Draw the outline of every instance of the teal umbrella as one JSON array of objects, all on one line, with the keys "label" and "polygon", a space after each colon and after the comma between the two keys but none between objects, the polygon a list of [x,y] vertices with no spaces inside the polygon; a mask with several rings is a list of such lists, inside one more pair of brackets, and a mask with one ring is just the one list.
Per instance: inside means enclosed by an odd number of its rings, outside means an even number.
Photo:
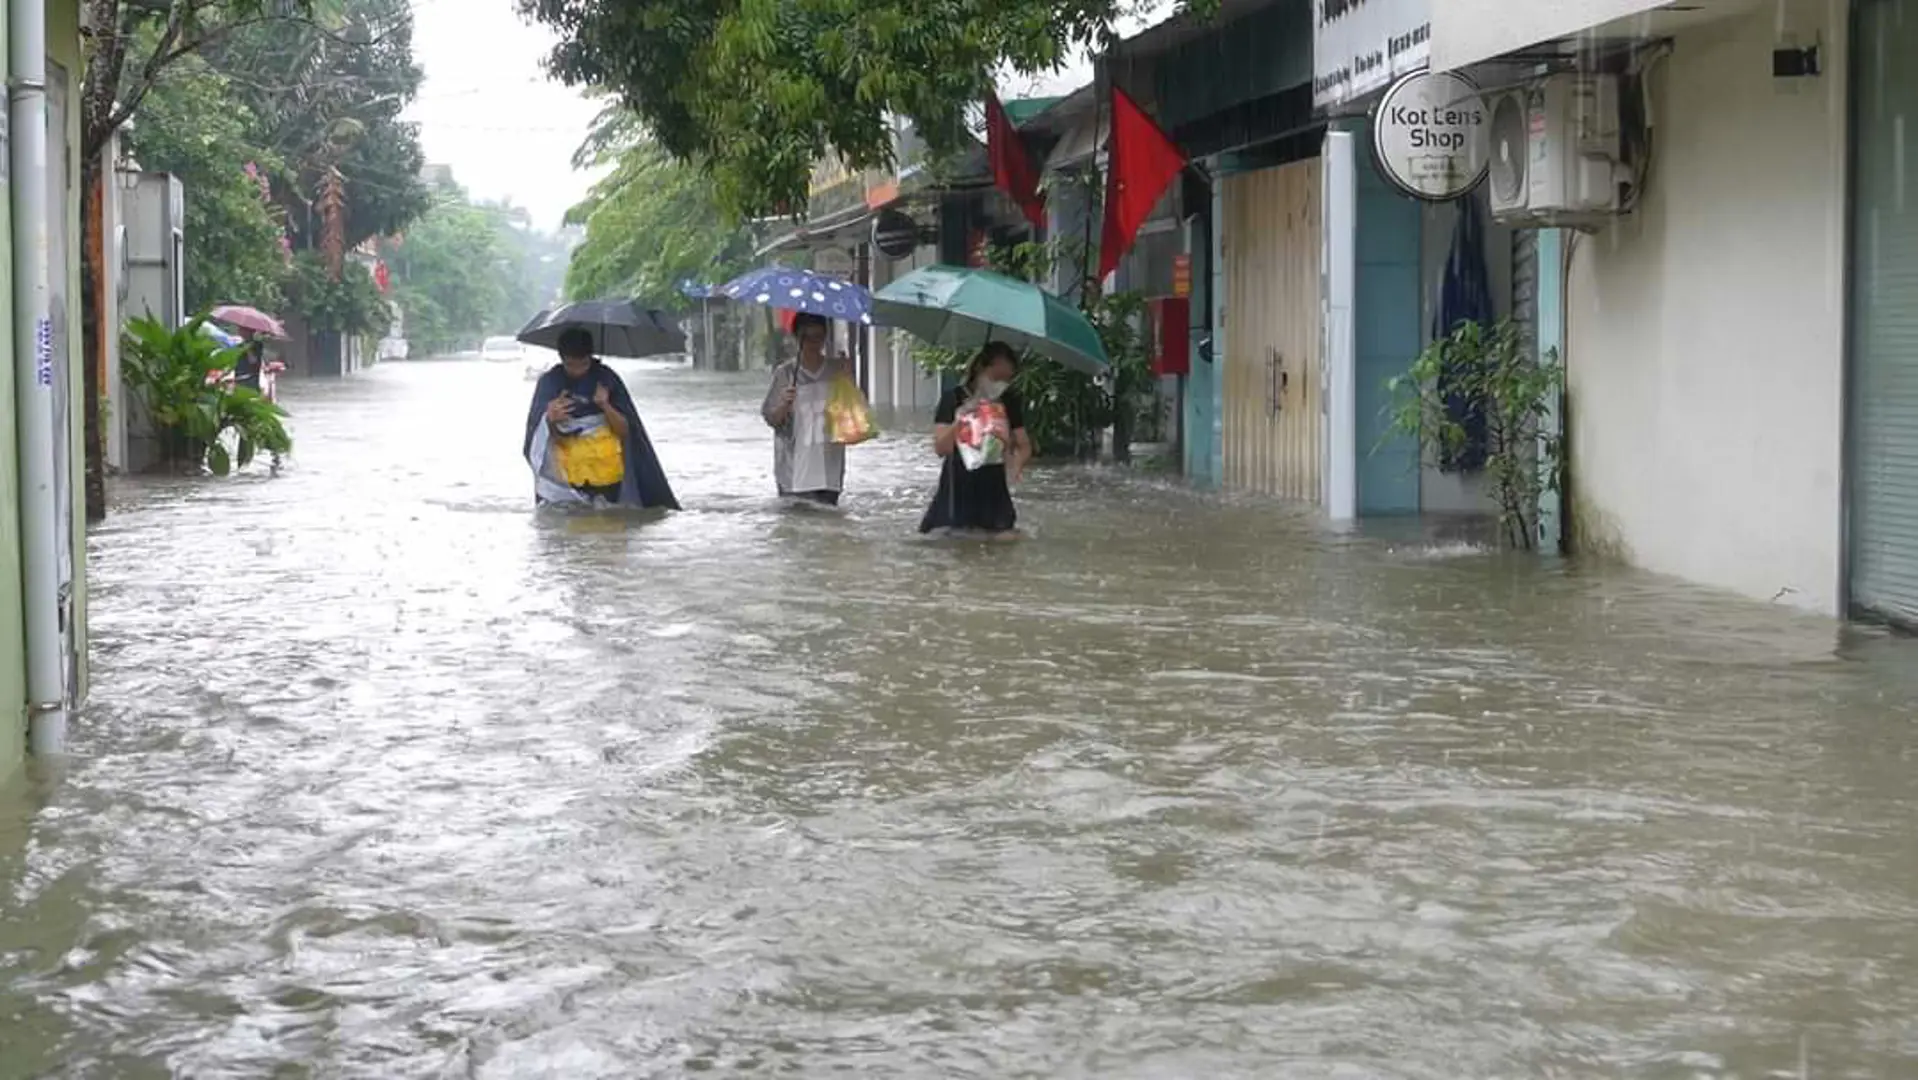
[{"label": "teal umbrella", "polygon": [[873,294],[872,315],[874,324],[902,329],[937,347],[972,351],[993,340],[1050,357],[1068,367],[1096,376],[1109,368],[1109,359],[1098,333],[1081,312],[1039,286],[988,271],[940,265],[914,270]]}]

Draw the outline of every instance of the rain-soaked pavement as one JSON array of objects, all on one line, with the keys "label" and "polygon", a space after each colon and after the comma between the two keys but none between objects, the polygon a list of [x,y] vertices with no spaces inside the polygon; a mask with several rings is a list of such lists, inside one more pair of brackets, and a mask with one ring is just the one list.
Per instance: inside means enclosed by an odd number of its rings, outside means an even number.
[{"label": "rain-soaked pavement", "polygon": [[132,483],[93,547],[96,683],[66,779],[13,784],[0,801],[0,1077],[666,1077],[688,1075],[1161,1078],[1918,1077],[1918,654],[1911,645],[1621,572],[1568,571],[1415,537],[1339,537],[1296,512],[1097,470],[1043,472],[1022,495],[1035,538],[1007,546],[922,542],[912,531],[934,473],[919,435],[854,450],[849,514],[785,511],[771,501],[757,378],[626,368],[688,512],[662,520],[535,517],[517,450],[527,384],[509,367],[415,363],[289,391],[301,452],[281,479]]}]

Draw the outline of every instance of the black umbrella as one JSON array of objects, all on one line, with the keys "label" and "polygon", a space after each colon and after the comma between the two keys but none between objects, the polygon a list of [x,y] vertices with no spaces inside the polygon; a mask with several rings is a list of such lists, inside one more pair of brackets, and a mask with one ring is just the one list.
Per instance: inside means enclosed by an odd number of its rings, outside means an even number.
[{"label": "black umbrella", "polygon": [[527,335],[531,333],[553,314],[550,309],[543,308],[517,332],[516,339],[524,343]]},{"label": "black umbrella", "polygon": [[638,358],[686,352],[686,340],[683,333],[659,312],[640,308],[628,300],[609,299],[578,302],[564,306],[520,332],[516,337],[520,342],[557,350],[560,334],[573,329],[585,330],[591,335],[595,354],[604,357]]}]

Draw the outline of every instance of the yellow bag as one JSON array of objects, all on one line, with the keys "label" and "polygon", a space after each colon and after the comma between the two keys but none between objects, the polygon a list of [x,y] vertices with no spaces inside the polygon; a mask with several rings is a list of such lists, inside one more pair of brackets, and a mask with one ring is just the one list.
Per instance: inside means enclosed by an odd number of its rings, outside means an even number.
[{"label": "yellow bag", "polygon": [[849,377],[841,376],[834,379],[830,385],[825,411],[828,437],[833,444],[853,445],[875,438],[879,433],[868,404],[855,382]]},{"label": "yellow bag", "polygon": [[554,448],[561,474],[568,485],[600,487],[621,484],[625,475],[624,449],[622,441],[608,424],[602,424],[580,434],[554,438]]}]

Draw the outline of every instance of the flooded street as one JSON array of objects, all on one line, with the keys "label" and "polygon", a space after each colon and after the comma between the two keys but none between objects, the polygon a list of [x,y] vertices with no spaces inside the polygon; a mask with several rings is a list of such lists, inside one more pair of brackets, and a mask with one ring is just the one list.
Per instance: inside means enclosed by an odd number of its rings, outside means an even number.
[{"label": "flooded street", "polygon": [[1903,1077],[1918,1075],[1918,653],[1912,645],[1621,571],[1565,570],[1417,535],[1336,535],[1306,513],[1106,470],[1042,470],[1018,496],[1032,539],[1000,546],[923,541],[913,531],[937,474],[921,434],[895,432],[850,453],[847,514],[785,510],[772,497],[761,379],[622,365],[687,512],[660,519],[535,516],[518,444],[529,390],[517,365],[415,363],[287,390],[299,452],[280,479],[127,482],[93,549],[94,686],[69,773],[0,790],[0,1077],[673,1077],[689,1075],[1164,1078]]}]

